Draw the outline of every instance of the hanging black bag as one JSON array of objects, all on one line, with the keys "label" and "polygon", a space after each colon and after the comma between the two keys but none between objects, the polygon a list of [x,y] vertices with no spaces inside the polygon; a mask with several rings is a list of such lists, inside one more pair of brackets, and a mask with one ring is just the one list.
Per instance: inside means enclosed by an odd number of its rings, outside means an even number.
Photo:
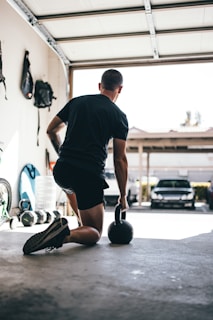
[{"label": "hanging black bag", "polygon": [[0,40],[0,83],[2,82],[4,86],[5,92],[5,98],[7,101],[6,90],[6,85],[5,78],[3,74],[3,68],[2,57],[1,42]]},{"label": "hanging black bag", "polygon": [[39,141],[40,121],[40,116],[39,109],[48,107],[49,112],[50,111],[50,107],[52,104],[52,100],[57,98],[54,95],[51,85],[47,82],[45,82],[41,80],[36,80],[35,86],[34,97],[35,101],[34,102],[34,106],[38,108],[38,118],[37,137],[37,146],[39,146]]},{"label": "hanging black bag", "polygon": [[25,51],[24,59],[23,64],[22,74],[21,81],[21,90],[23,94],[26,99],[31,99],[33,95],[33,79],[30,70],[29,53],[29,51]]},{"label": "hanging black bag", "polygon": [[35,91],[34,96],[35,100],[34,105],[38,108],[44,108],[48,107],[50,111],[50,107],[52,104],[52,100],[55,99],[51,85],[47,82],[45,82],[41,80],[36,80],[35,87]]}]

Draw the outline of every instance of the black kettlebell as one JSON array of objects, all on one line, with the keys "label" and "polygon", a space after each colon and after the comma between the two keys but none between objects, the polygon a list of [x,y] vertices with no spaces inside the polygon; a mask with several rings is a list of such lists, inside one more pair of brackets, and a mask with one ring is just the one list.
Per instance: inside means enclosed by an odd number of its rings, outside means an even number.
[{"label": "black kettlebell", "polygon": [[37,220],[36,224],[42,224],[46,222],[47,218],[47,213],[43,210],[36,210],[35,212],[37,216]]},{"label": "black kettlebell", "polygon": [[119,203],[115,208],[115,221],[110,224],[108,228],[108,237],[112,244],[129,244],[131,241],[133,237],[133,228],[131,224],[125,220],[126,218],[126,212],[121,212],[121,206]]},{"label": "black kettlebell", "polygon": [[37,216],[35,212],[31,210],[25,210],[20,216],[20,220],[25,227],[29,227],[35,225],[37,222],[38,217]]},{"label": "black kettlebell", "polygon": [[52,223],[54,220],[55,215],[54,214],[52,211],[47,211],[45,210],[47,217],[46,221],[43,223]]}]

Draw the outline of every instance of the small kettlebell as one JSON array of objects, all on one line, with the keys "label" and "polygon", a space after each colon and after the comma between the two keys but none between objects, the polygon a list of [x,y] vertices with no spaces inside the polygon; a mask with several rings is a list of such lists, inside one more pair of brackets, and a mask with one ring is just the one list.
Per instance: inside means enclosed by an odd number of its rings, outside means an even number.
[{"label": "small kettlebell", "polygon": [[29,199],[21,199],[19,202],[19,208],[21,211],[22,212],[26,210],[31,210],[31,203]]},{"label": "small kettlebell", "polygon": [[121,212],[121,205],[117,204],[115,208],[115,221],[110,224],[108,228],[108,237],[112,244],[129,244],[131,241],[133,237],[133,228],[131,224],[125,220],[126,218],[126,212]]},{"label": "small kettlebell", "polygon": [[25,210],[20,216],[20,220],[25,227],[30,227],[36,224],[37,222],[38,217],[37,216],[35,212],[31,210]]},{"label": "small kettlebell", "polygon": [[47,213],[43,210],[36,210],[35,212],[37,216],[37,220],[36,224],[42,224],[46,222],[47,218]]}]

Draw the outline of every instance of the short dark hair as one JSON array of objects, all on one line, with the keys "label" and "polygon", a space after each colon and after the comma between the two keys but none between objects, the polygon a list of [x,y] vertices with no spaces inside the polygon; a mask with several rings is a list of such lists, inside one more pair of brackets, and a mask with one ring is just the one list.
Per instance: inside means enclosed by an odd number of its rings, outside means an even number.
[{"label": "short dark hair", "polygon": [[111,91],[113,91],[123,84],[123,79],[122,74],[118,71],[114,69],[109,69],[104,72],[101,79],[101,83],[104,89]]}]

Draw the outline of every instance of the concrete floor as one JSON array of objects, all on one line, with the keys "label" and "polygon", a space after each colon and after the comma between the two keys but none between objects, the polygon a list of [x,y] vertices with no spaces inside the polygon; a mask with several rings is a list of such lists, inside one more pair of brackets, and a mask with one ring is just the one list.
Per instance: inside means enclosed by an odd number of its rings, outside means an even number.
[{"label": "concrete floor", "polygon": [[[67,319],[80,320],[199,320],[213,320],[213,214],[194,214],[190,213],[182,214],[154,213],[147,213],[143,211],[128,213],[127,220],[134,226],[134,238],[130,245],[110,245],[107,236],[107,227],[113,219],[113,212],[107,211],[105,215],[105,220],[103,237],[98,245],[89,248],[75,244],[68,244],[48,254],[43,250],[29,256],[23,256],[22,249],[24,242],[35,232],[45,229],[47,225],[36,225],[32,227],[24,227],[20,225],[14,230],[10,230],[7,224],[1,227],[0,238],[1,253],[0,262],[0,319],[7,320],[63,320]],[[76,221],[74,217],[68,217],[70,227],[75,227]]]}]

